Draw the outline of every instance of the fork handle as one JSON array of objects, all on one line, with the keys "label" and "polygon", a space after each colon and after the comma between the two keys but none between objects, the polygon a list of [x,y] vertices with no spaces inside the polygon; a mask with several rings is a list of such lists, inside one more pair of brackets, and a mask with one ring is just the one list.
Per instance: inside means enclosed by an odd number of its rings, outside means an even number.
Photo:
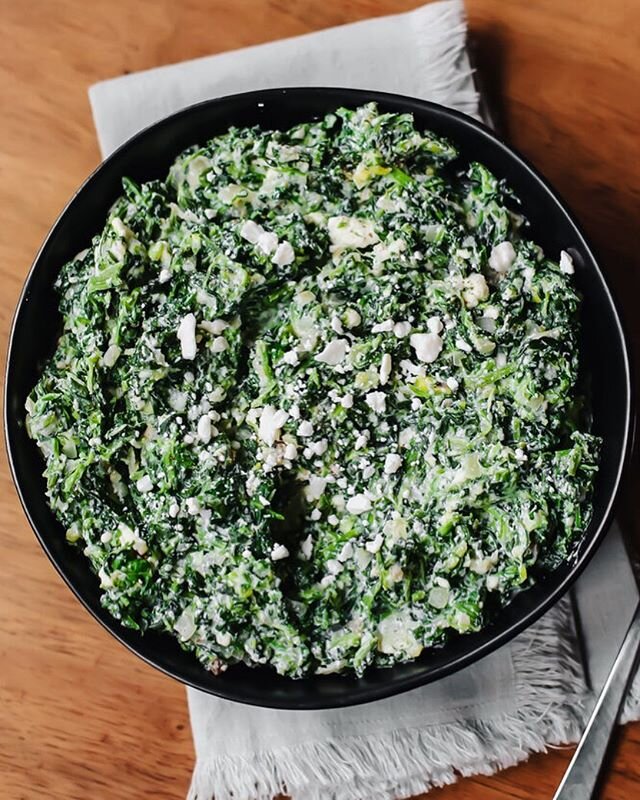
[{"label": "fork handle", "polygon": [[617,721],[640,656],[640,603],[639,603],[616,658],[601,692],[573,757],[553,800],[595,800],[599,786],[599,780]]}]

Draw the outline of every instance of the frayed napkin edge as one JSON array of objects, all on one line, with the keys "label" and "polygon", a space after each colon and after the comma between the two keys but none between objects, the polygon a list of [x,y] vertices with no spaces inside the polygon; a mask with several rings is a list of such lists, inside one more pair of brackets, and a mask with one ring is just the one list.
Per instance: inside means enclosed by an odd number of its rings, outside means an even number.
[{"label": "frayed napkin edge", "polygon": [[421,729],[401,729],[378,735],[355,736],[253,753],[251,758],[206,756],[197,759],[187,800],[230,800],[241,797],[245,800],[269,800],[284,792],[294,800],[393,800],[422,793],[474,774],[489,775],[526,760],[531,753],[546,751],[548,747],[577,741],[584,726],[588,695],[581,666],[576,656],[576,635],[569,600],[565,599],[551,612],[513,641],[511,651],[516,677],[517,712],[498,716],[490,720],[464,721],[430,725]]},{"label": "frayed napkin edge", "polygon": [[[473,74],[466,48],[466,17],[464,5],[460,0],[442,0],[406,12],[362,20],[297,36],[166,65],[106,79],[92,85],[87,90],[101,154],[104,159],[140,131],[192,105],[212,99],[244,93],[248,90],[234,88],[220,92],[219,77],[216,66],[237,59],[242,52],[251,57],[278,47],[290,48],[294,42],[330,40],[335,31],[404,19],[414,33],[414,39],[420,43],[420,72],[422,85],[428,87],[427,91],[413,91],[406,94],[449,107],[478,119],[478,93],[471,78]],[[292,80],[287,86],[271,82],[268,76],[257,76],[251,87],[251,92],[282,88],[346,88],[375,91],[374,87],[347,80],[339,85],[332,81],[310,79],[302,83]],[[129,94],[143,97],[155,89],[162,94],[168,94],[159,106],[145,110],[144,99],[136,112],[140,122],[134,126],[114,122],[115,108],[127,115],[127,102],[119,100]],[[184,81],[188,86],[191,75],[199,88],[195,91],[191,85],[186,93],[177,90]],[[382,91],[403,94],[399,87],[388,86]]]}]

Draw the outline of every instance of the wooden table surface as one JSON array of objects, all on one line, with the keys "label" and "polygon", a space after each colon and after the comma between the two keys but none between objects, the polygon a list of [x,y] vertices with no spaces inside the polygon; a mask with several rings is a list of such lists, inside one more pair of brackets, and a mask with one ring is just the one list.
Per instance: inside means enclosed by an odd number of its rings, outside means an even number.
[{"label": "wooden table surface", "polygon": [[[0,467],[0,797],[10,800],[87,800],[175,799],[185,797],[193,756],[183,688],[126,652],[77,603],[44,557],[20,510],[3,455]],[[87,98],[87,86],[103,78],[417,6],[412,0],[178,0],[21,0],[0,0],[0,215],[0,319],[3,354],[14,305],[36,249],[69,195],[100,160]],[[637,128],[640,121],[640,18],[638,0],[468,0],[469,24],[480,45],[479,65],[491,92],[499,102],[508,136],[567,197],[600,253],[625,308],[631,339],[640,342],[638,239],[640,171]],[[480,777],[431,793],[432,800],[550,799],[572,752],[564,749],[531,758],[529,762],[494,777]],[[603,795],[608,800],[630,800],[640,794],[640,723],[625,727]],[[629,500],[623,503],[628,523],[636,525]]]}]

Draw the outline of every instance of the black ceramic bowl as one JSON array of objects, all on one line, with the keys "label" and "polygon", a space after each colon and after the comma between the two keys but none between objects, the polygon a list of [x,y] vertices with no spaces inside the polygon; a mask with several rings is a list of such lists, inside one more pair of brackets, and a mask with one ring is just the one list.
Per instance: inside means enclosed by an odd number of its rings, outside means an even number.
[{"label": "black ceramic bowl", "polygon": [[[87,609],[119,640],[144,660],[180,681],[210,693],[249,704],[292,709],[316,709],[356,704],[392,695],[441,678],[480,659],[526,628],[566,592],[590,559],[606,532],[630,446],[631,394],[628,353],[617,309],[606,281],[590,249],[564,203],[532,167],[488,129],[468,117],[428,102],[375,92],[318,88],[261,91],[204,102],[186,109],[142,131],[109,157],[84,183],[54,225],[35,260],[19,302],[10,339],[6,381],[5,426],[9,456],[17,489],[32,527],[57,570]],[[369,670],[363,678],[333,675],[294,680],[278,676],[272,669],[235,666],[217,677],[209,673],[170,636],[156,633],[141,634],[123,628],[100,606],[98,581],[81,552],[66,543],[63,531],[47,506],[40,453],[27,435],[23,423],[25,398],[37,379],[41,365],[54,349],[60,324],[52,284],[62,264],[86,247],[93,235],[101,229],[109,208],[121,191],[122,175],[141,181],[164,177],[176,156],[189,145],[202,142],[234,125],[280,128],[319,117],[341,105],[354,106],[373,100],[385,111],[413,112],[417,126],[451,139],[460,150],[462,162],[478,159],[507,181],[521,199],[535,238],[550,255],[558,256],[561,249],[570,250],[577,268],[576,277],[584,298],[582,359],[592,378],[594,431],[603,438],[602,460],[595,487],[593,519],[573,559],[542,582],[518,595],[482,632],[458,637],[442,647],[425,651],[415,663]]]}]

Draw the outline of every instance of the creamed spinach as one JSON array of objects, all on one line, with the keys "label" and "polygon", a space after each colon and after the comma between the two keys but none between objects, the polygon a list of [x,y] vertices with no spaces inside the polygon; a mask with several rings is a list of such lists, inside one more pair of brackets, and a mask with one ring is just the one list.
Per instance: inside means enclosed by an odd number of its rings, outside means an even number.
[{"label": "creamed spinach", "polygon": [[526,236],[527,227],[508,188],[478,162],[460,171],[452,143],[415,128],[411,114],[383,114],[369,104],[280,132],[236,128],[178,156],[166,180],[137,184],[127,179],[100,235],[62,270],[56,284],[64,327],[56,349],[27,401],[27,428],[44,455],[49,501],[70,542],[79,544],[99,577],[103,605],[127,627],[168,631],[213,672],[235,662],[270,665],[287,676],[355,670],[409,660],[454,634],[479,630],[518,588],[567,559],[590,518],[590,494],[599,451],[578,386],[578,297],[569,253],[546,254]]}]

